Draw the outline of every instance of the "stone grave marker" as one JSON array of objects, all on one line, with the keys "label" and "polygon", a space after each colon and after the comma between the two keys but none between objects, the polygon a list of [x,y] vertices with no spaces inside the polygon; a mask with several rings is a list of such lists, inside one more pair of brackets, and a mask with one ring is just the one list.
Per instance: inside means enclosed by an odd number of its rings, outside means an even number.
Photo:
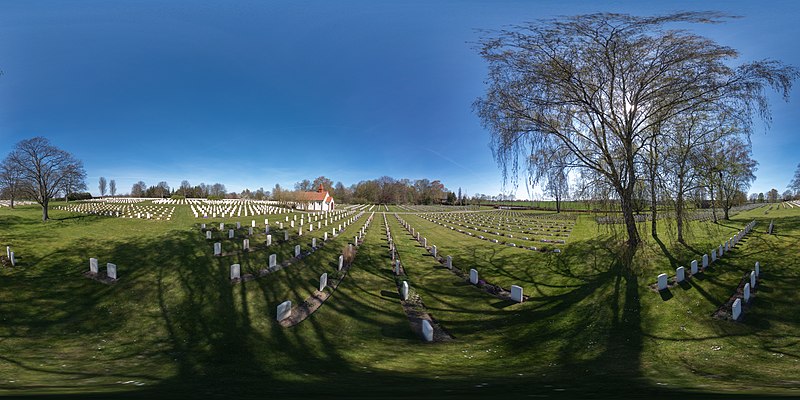
[{"label": "stone grave marker", "polygon": [[405,301],[406,300],[408,299],[409,287],[407,281],[403,281],[401,288],[401,300]]},{"label": "stone grave marker", "polygon": [[668,280],[668,276],[663,273],[658,275],[657,287],[659,291],[667,289],[668,283],[667,285]]},{"label": "stone grave marker", "polygon": [[470,278],[470,283],[474,285],[477,285],[479,280],[479,275],[477,270],[475,269],[470,269],[470,273],[469,280]]},{"label": "stone grave marker", "polygon": [[749,302],[751,295],[750,283],[746,283],[743,290],[744,294],[744,301],[745,303]]},{"label": "stone grave marker", "polygon": [[96,274],[99,272],[98,261],[96,258],[90,258],[90,271],[92,274]]},{"label": "stone grave marker", "polygon": [[300,245],[296,245],[295,248],[295,252],[294,250],[295,257],[299,257],[300,255],[301,250]]},{"label": "stone grave marker", "polygon": [[511,288],[511,300],[519,303],[523,302],[523,288],[520,286],[516,285],[512,285]]},{"label": "stone grave marker", "polygon": [[211,231],[206,231],[206,238],[207,240],[211,240],[212,239],[211,235]]},{"label": "stone grave marker", "polygon": [[266,244],[267,246],[271,246],[272,242],[272,235],[267,235],[266,240]]},{"label": "stone grave marker", "polygon": [[433,340],[433,328],[428,320],[423,320],[422,323],[422,330],[423,336],[425,341],[430,342],[434,341]]},{"label": "stone grave marker", "polygon": [[117,278],[117,267],[115,264],[111,263],[107,263],[107,276],[111,279],[116,280]]},{"label": "stone grave marker", "polygon": [[320,277],[319,284],[319,291],[323,291],[327,286],[327,283],[328,277],[327,273],[323,273]]},{"label": "stone grave marker", "polygon": [[734,302],[732,306],[732,317],[734,320],[738,320],[742,312],[741,299],[737,298]]},{"label": "stone grave marker", "polygon": [[277,321],[281,321],[291,316],[292,302],[290,301],[285,301],[277,306],[277,318],[276,316]]},{"label": "stone grave marker", "polygon": [[221,243],[218,242],[214,244],[214,255],[221,255]]},{"label": "stone grave marker", "polygon": [[433,257],[436,258],[437,256],[437,247],[436,245],[432,245],[432,249],[431,252]]},{"label": "stone grave marker", "polygon": [[702,258],[702,268],[705,269],[708,267],[709,263],[709,261],[708,254],[704,254]]},{"label": "stone grave marker", "polygon": [[239,279],[241,278],[240,273],[241,271],[240,264],[234,264],[230,266],[230,279],[232,280]]},{"label": "stone grave marker", "polygon": [[288,231],[284,231],[284,241],[288,241],[289,240],[289,236]]},{"label": "stone grave marker", "polygon": [[234,231],[235,230],[231,229],[229,231],[228,237],[229,239],[233,239],[234,237]]},{"label": "stone grave marker", "polygon": [[276,266],[277,264],[277,255],[275,254],[271,254],[269,258],[269,268],[272,268]]},{"label": "stone grave marker", "polygon": [[757,284],[756,276],[755,271],[751,271],[750,278],[750,284],[751,288],[756,288]]},{"label": "stone grave marker", "polygon": [[697,260],[692,260],[691,265],[690,264],[691,268],[692,274],[696,274],[698,269],[698,264]]},{"label": "stone grave marker", "polygon": [[316,244],[317,239],[316,238],[312,238],[312,248],[316,249],[315,248],[317,247],[317,242]]},{"label": "stone grave marker", "polygon": [[[683,282],[685,279],[685,268],[683,266],[676,268],[676,281],[679,282]],[[697,266],[697,264],[696,260],[692,262],[692,268],[696,270]]]},{"label": "stone grave marker", "polygon": [[760,276],[760,262],[756,262],[754,271],[757,278]]},{"label": "stone grave marker", "polygon": [[342,270],[343,266],[343,262],[344,260],[343,255],[339,255],[338,260],[338,270]]},{"label": "stone grave marker", "polygon": [[446,258],[446,266],[448,269],[452,269],[452,258],[449,254]]},{"label": "stone grave marker", "polygon": [[250,249],[250,244],[249,239],[244,239],[243,242],[243,250],[245,251],[249,251]]}]

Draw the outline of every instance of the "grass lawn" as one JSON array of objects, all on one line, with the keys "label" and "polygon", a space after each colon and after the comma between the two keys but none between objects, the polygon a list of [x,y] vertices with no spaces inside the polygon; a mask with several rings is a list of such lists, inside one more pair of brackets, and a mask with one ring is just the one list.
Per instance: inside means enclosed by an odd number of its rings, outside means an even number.
[{"label": "grass lawn", "polygon": [[[310,232],[306,221],[302,237],[284,221],[292,237],[284,243],[282,231],[271,225],[274,244],[269,249],[239,254],[250,220],[257,222],[251,246],[265,242],[263,220],[282,221],[287,214],[250,217],[195,219],[185,205],[177,205],[171,222],[89,216],[53,209],[50,221],[42,224],[38,207],[0,208],[0,242],[16,251],[18,268],[0,268],[0,396],[107,398],[318,398],[479,398],[502,395],[548,397],[729,397],[800,396],[800,293],[800,209],[764,207],[738,214],[729,221],[688,223],[686,245],[675,242],[675,226],[661,221],[658,241],[650,236],[648,221],[639,226],[644,241],[627,270],[620,260],[623,227],[597,224],[592,215],[579,215],[561,254],[543,253],[495,244],[442,227],[394,205],[385,215],[411,286],[438,322],[455,340],[425,344],[411,328],[396,291],[382,213],[387,208],[375,206],[374,217],[347,277],[321,308],[297,326],[283,329],[275,320],[277,305],[287,299],[299,304],[313,293],[323,272],[336,277],[336,259],[369,217],[369,211],[316,252],[286,268],[249,282],[230,284],[229,265],[240,262],[244,274],[265,268],[272,252],[282,261],[291,256],[297,243],[305,250],[343,220]],[[400,224],[393,211],[436,245],[441,256],[452,255],[455,268],[479,270],[481,279],[505,287],[521,285],[529,299],[520,305],[501,300],[469,285],[433,260]],[[661,272],[671,275],[728,239],[753,219],[759,221],[754,231],[707,271],[661,294],[648,288]],[[763,275],[741,322],[711,318],[758,260]],[[118,264],[119,281],[109,286],[85,277],[89,257]],[[231,226],[239,220],[243,226],[231,241],[217,231],[208,242],[198,224]],[[218,240],[234,255],[213,257],[213,243]],[[765,234],[770,220],[775,220],[775,235]]]}]

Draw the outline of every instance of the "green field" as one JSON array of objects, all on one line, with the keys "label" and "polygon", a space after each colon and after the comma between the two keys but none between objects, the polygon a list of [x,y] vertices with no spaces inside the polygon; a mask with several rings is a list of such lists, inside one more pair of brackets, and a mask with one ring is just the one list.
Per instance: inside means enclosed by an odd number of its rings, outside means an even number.
[{"label": "green field", "polygon": [[[185,205],[178,205],[171,222],[92,216],[54,210],[51,221],[42,224],[38,207],[0,208],[0,245],[10,245],[17,255],[18,267],[0,267],[0,396],[171,398],[484,398],[490,396],[545,397],[669,397],[800,396],[800,257],[800,209],[758,208],[719,223],[689,222],[686,245],[675,242],[675,227],[662,220],[658,241],[649,236],[649,222],[639,224],[644,241],[627,269],[620,257],[623,227],[597,224],[591,215],[579,215],[560,253],[533,251],[489,242],[438,225],[394,205],[385,216],[411,287],[440,326],[454,338],[450,342],[426,343],[412,330],[400,302],[392,270],[381,205],[374,208],[375,215],[346,278],[321,308],[297,326],[283,329],[276,321],[276,305],[285,300],[301,303],[316,290],[320,273],[336,276],[336,259],[372,213],[367,213],[316,252],[286,268],[246,283],[230,283],[229,264],[240,263],[244,274],[265,267],[270,252],[285,260],[297,243],[307,249],[313,236],[321,240],[324,229],[297,235],[266,250],[214,258],[212,243],[200,232],[199,224],[243,223],[235,240],[222,239],[224,251],[237,251],[251,218],[259,225],[252,244],[264,242],[263,219],[282,220],[287,214],[251,217],[194,219]],[[463,271],[476,268],[484,280],[503,287],[521,285],[529,299],[520,305],[490,295],[462,280],[433,259],[400,224],[394,211]],[[758,223],[752,233],[705,272],[661,294],[649,288],[660,272],[670,275],[730,237],[754,218]],[[711,318],[757,261],[763,265],[761,279],[741,322]],[[83,276],[91,257],[118,264],[119,281],[109,286]],[[515,218],[528,221],[546,213],[525,211]],[[764,232],[774,218],[775,235]],[[500,211],[484,210],[480,214],[501,216]]]}]

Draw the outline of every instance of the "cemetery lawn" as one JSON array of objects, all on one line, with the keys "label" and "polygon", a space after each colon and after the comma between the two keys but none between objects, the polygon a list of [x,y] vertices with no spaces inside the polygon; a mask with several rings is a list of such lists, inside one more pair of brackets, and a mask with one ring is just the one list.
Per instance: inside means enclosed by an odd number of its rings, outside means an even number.
[{"label": "cemetery lawn", "polygon": [[[519,305],[490,295],[462,280],[433,259],[390,212],[385,215],[413,292],[418,294],[428,312],[454,340],[427,344],[411,328],[400,302],[392,271],[381,206],[375,206],[373,219],[344,282],[316,312],[297,326],[283,329],[275,320],[277,305],[287,299],[299,305],[316,290],[320,273],[335,279],[337,257],[371,215],[366,213],[321,249],[290,266],[258,279],[231,285],[229,265],[240,262],[243,273],[257,272],[274,252],[280,261],[292,256],[295,243],[307,249],[313,236],[320,242],[326,227],[283,242],[283,236],[268,250],[237,253],[252,218],[259,224],[251,247],[264,242],[263,218],[284,220],[282,216],[194,219],[187,206],[177,205],[171,222],[113,218],[51,210],[52,221],[41,223],[39,207],[0,208],[0,244],[13,247],[19,266],[0,268],[0,396],[24,396],[98,398],[483,398],[491,396],[710,398],[800,396],[800,209],[760,208],[738,214],[729,221],[688,223],[687,244],[676,243],[674,225],[661,221],[657,240],[650,236],[650,222],[639,224],[644,243],[637,251],[630,271],[622,266],[621,225],[598,225],[590,214],[580,213],[560,255],[491,243],[430,222],[402,207],[388,206],[438,248],[440,257],[452,256],[455,269],[478,269],[481,279],[505,288],[520,284],[529,300]],[[675,277],[675,267],[687,267],[755,219],[756,228],[711,268],[661,293],[650,288],[660,272]],[[711,317],[729,298],[757,260],[762,274],[752,300],[738,323]],[[213,240],[207,242],[198,225],[204,221],[211,227],[242,222],[235,240],[220,240],[229,256],[213,257]],[[110,286],[85,277],[90,257],[117,264],[119,281]],[[530,221],[553,213],[484,211],[477,213]],[[765,234],[770,221],[775,220],[775,235]]]}]

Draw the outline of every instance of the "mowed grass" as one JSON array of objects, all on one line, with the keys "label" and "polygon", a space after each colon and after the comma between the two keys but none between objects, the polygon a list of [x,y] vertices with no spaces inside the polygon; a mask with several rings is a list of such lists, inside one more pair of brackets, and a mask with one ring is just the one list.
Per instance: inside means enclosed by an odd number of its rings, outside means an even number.
[{"label": "mowed grass", "polygon": [[[411,284],[433,316],[456,340],[426,345],[411,328],[398,299],[381,211],[376,214],[347,277],[321,308],[296,327],[282,329],[275,320],[276,306],[287,299],[299,304],[316,289],[321,272],[336,277],[336,258],[368,218],[369,212],[314,254],[276,273],[241,284],[230,284],[229,265],[239,262],[245,273],[266,267],[269,254],[277,252],[279,261],[291,256],[295,243],[307,249],[313,236],[320,238],[341,222],[310,232],[283,242],[283,234],[272,225],[274,246],[268,250],[214,258],[212,241],[206,241],[198,224],[243,223],[234,240],[223,239],[226,250],[237,250],[252,218],[259,224],[251,246],[263,241],[263,218],[283,221],[284,215],[201,220],[192,218],[186,206],[177,206],[173,221],[149,221],[86,216],[53,210],[53,220],[42,224],[38,208],[0,209],[0,243],[13,246],[21,267],[0,270],[0,395],[76,394],[82,397],[193,398],[202,397],[477,398],[499,395],[566,397],[680,396],[797,395],[800,384],[800,297],[796,290],[800,281],[800,209],[755,209],[720,223],[690,222],[686,245],[675,242],[674,226],[661,222],[658,241],[649,236],[649,222],[639,226],[645,242],[632,260],[632,269],[624,268],[620,255],[622,227],[596,224],[589,214],[580,216],[561,254],[541,253],[489,243],[436,225],[411,214],[399,214],[464,271],[476,267],[484,280],[506,287],[520,284],[531,299],[521,304],[508,303],[476,289],[436,263],[389,212],[386,217]],[[675,268],[700,258],[754,218],[760,221],[753,233],[709,270],[662,295],[649,288],[661,271],[674,277]],[[742,276],[757,262],[762,262],[762,279],[741,323],[712,319],[711,314],[732,295]],[[83,277],[90,256],[118,264],[120,281],[108,286]],[[764,234],[771,218],[776,222],[775,236]]]}]

